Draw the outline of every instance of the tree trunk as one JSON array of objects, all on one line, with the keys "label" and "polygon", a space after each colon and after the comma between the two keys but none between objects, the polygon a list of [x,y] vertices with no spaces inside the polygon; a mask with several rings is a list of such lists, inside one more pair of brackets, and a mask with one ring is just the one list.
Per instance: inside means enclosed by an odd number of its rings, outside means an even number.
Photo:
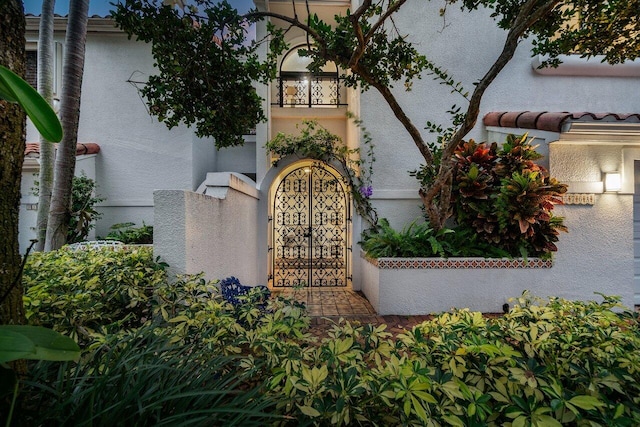
[{"label": "tree trunk", "polygon": [[[20,275],[20,261],[18,237],[18,224],[21,190],[21,177],[25,148],[25,113],[19,105],[0,100],[0,324],[20,324],[24,322],[24,315],[22,297],[23,293]],[[24,76],[25,50],[25,22],[22,2],[17,0],[3,1],[0,11],[0,63],[19,75]]]},{"label": "tree trunk", "polygon": [[[38,52],[38,92],[49,104],[53,106],[53,57],[54,53],[53,24],[55,0],[43,0],[39,29]],[[35,250],[40,251],[44,250],[53,181],[54,155],[54,145],[40,135],[40,151],[39,194],[36,229],[38,241],[35,246]]]},{"label": "tree trunk", "polygon": [[65,53],[60,115],[64,135],[59,145],[55,163],[54,182],[46,236],[45,250],[55,250],[66,244],[71,204],[72,184],[75,168],[77,139],[80,108],[81,89],[84,65],[86,36],[89,0],[70,0],[67,29],[65,43]]},{"label": "tree trunk", "polygon": [[463,143],[465,138],[475,125],[479,115],[481,101],[485,92],[500,73],[512,59],[523,35],[531,27],[550,13],[561,0],[527,0],[521,7],[507,35],[501,52],[485,75],[476,83],[462,124],[445,146],[442,154],[440,167],[437,177],[429,188],[420,188],[419,193],[426,210],[430,225],[437,230],[443,228],[447,220],[452,214],[450,203],[452,190],[452,180],[453,166],[451,162],[455,149]]}]

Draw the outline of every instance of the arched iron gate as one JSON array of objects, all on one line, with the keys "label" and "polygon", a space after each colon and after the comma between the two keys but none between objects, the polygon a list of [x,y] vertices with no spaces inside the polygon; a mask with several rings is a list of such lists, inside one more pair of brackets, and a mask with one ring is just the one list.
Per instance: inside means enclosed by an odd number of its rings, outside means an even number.
[{"label": "arched iron gate", "polygon": [[328,166],[309,165],[295,169],[287,174],[279,184],[273,198],[271,247],[272,257],[272,287],[310,286],[315,287],[345,287],[350,279],[348,272],[348,258],[351,249],[348,243],[348,225],[350,220],[348,196],[338,175],[329,170]]}]

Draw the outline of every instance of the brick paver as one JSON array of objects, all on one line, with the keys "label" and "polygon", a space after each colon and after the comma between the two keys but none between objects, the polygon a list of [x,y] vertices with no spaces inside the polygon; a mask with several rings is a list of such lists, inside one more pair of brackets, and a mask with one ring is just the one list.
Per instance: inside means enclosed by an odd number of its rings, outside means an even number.
[{"label": "brick paver", "polygon": [[433,317],[428,315],[414,316],[381,316],[377,314],[362,292],[345,289],[305,288],[303,289],[283,289],[273,290],[273,294],[295,299],[297,301],[305,303],[308,313],[311,318],[313,328],[317,330],[326,330],[334,323],[342,319],[363,324],[386,324],[388,330],[396,335]]}]

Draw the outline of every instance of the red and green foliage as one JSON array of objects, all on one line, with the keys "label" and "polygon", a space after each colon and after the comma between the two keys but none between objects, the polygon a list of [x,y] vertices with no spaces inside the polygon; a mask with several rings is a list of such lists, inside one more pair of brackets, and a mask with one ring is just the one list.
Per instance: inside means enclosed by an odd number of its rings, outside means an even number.
[{"label": "red and green foliage", "polygon": [[567,231],[561,218],[554,216],[552,212],[554,205],[562,203],[561,195],[566,192],[567,186],[550,177],[546,169],[534,161],[542,157],[529,142],[526,134],[521,136],[508,135],[506,142],[499,148],[496,143],[490,144],[484,143],[478,144],[472,140],[465,143],[455,151],[453,211],[459,229],[473,229],[486,242],[497,246],[513,255],[544,256],[557,250],[556,243],[560,231]]}]

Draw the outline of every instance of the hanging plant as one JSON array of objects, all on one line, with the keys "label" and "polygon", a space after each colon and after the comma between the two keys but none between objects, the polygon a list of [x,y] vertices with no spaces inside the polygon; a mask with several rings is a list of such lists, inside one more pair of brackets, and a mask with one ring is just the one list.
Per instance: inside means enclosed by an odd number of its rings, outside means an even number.
[{"label": "hanging plant", "polygon": [[266,143],[265,148],[276,159],[272,161],[273,166],[277,166],[280,159],[289,156],[297,156],[302,159],[312,159],[318,161],[320,168],[324,164],[339,164],[345,182],[351,194],[355,209],[358,213],[368,224],[370,229],[378,229],[378,218],[377,213],[371,204],[370,199],[373,194],[373,187],[371,182],[374,158],[372,139],[362,124],[360,120],[354,118],[353,114],[348,113],[348,117],[354,120],[355,124],[362,129],[363,139],[364,157],[360,148],[347,148],[339,136],[333,134],[314,120],[304,120],[299,128],[301,133],[297,135],[278,133],[276,137]]}]

